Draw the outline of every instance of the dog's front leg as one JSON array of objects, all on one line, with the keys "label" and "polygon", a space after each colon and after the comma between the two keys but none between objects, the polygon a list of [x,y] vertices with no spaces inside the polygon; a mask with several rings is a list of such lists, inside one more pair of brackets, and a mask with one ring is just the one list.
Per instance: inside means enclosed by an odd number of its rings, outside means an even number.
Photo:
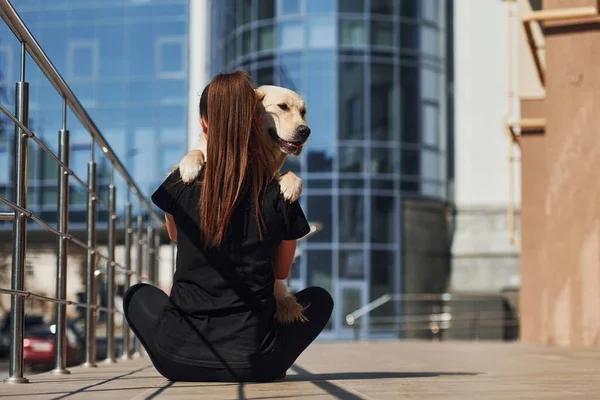
[{"label": "dog's front leg", "polygon": [[290,171],[279,177],[280,192],[283,194],[284,198],[292,203],[298,200],[301,194],[302,190],[302,180],[297,175]]},{"label": "dog's front leg", "polygon": [[276,318],[279,323],[284,324],[289,324],[296,321],[304,322],[308,320],[306,316],[303,314],[304,308],[301,304],[298,303],[296,298],[290,294],[284,280],[275,280],[274,291],[276,302]]},{"label": "dog's front leg", "polygon": [[179,167],[182,180],[185,184],[189,184],[193,182],[199,175],[205,163],[205,156],[202,150],[195,149],[186,154],[180,162]]}]

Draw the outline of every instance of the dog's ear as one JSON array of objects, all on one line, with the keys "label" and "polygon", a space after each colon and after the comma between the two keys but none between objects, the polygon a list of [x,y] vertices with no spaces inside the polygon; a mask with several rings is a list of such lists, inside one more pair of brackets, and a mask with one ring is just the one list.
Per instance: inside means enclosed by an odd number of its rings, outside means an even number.
[{"label": "dog's ear", "polygon": [[255,92],[257,96],[259,101],[262,102],[266,94],[265,92],[261,90],[261,87],[259,87],[255,89]]}]

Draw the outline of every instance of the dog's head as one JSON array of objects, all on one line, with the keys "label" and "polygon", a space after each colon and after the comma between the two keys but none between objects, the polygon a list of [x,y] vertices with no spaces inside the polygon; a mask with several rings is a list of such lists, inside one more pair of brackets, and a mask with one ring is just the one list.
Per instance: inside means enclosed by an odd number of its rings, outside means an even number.
[{"label": "dog's head", "polygon": [[267,132],[281,152],[288,154],[299,155],[311,132],[310,128],[306,125],[306,107],[304,102],[298,94],[291,90],[282,87],[265,85],[256,89],[258,96],[262,97],[262,101],[265,111],[263,114],[262,123],[263,130]]}]

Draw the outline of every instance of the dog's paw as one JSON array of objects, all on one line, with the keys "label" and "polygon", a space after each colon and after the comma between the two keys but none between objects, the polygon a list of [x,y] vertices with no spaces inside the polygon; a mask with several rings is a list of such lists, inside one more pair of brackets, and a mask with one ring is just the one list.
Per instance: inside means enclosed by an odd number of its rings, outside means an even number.
[{"label": "dog's paw", "polygon": [[179,168],[182,180],[185,184],[189,184],[193,182],[197,179],[205,163],[205,157],[203,152],[199,150],[193,150],[186,154],[183,158],[179,164]]},{"label": "dog's paw", "polygon": [[284,174],[279,177],[280,192],[283,194],[284,198],[292,203],[298,200],[301,194],[302,190],[302,180],[296,175],[291,171]]},{"label": "dog's paw", "polygon": [[284,296],[286,297],[276,299],[276,317],[277,321],[281,324],[289,324],[297,321],[302,322],[308,321],[308,318],[303,314],[305,307],[298,303],[295,297],[290,295]]}]

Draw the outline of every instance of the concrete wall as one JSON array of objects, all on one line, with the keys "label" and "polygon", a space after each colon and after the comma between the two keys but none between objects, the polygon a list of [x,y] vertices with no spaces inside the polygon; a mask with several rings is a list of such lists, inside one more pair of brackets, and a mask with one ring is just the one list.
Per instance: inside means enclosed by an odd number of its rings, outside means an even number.
[{"label": "concrete wall", "polygon": [[[600,215],[600,186],[598,182],[600,167],[600,137],[597,130],[600,125],[600,76],[597,69],[600,64],[600,24],[596,21],[582,23],[578,21],[547,23],[545,27],[547,71],[545,101],[534,104],[523,103],[523,115],[530,117],[546,117],[547,125],[544,134],[527,135],[522,138],[523,187],[522,232],[522,284],[520,304],[521,320],[521,337],[522,341],[569,346],[600,346]],[[545,9],[592,5],[593,1],[546,0],[543,4]]]},{"label": "concrete wall", "polygon": [[[504,124],[508,111],[508,10],[506,0],[461,0],[454,2],[454,16],[455,130],[455,202],[457,210],[454,227],[451,289],[459,291],[496,291],[509,284],[518,284],[519,264],[519,250],[509,243],[508,222],[509,183],[508,142]],[[516,208],[519,209],[519,180],[514,181]],[[519,176],[519,166],[517,162],[515,176]]]}]

